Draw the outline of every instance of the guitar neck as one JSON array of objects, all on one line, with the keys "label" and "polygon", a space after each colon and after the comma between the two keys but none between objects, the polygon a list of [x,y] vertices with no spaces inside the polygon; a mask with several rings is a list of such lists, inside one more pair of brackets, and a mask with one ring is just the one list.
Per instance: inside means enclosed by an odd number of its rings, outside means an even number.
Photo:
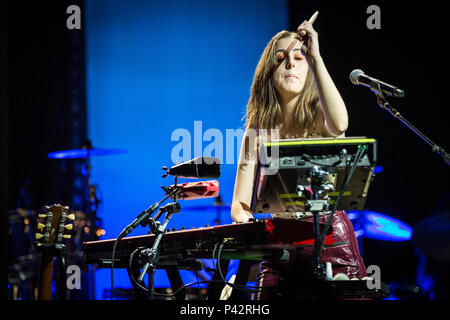
[{"label": "guitar neck", "polygon": [[49,255],[45,253],[41,253],[40,268],[39,284],[38,291],[38,300],[51,300],[52,279],[53,269],[53,256]]},{"label": "guitar neck", "polygon": [[38,223],[38,229],[42,230],[42,233],[36,233],[37,246],[41,254],[40,268],[39,275],[38,300],[51,300],[53,267],[53,257],[57,256],[61,258],[66,248],[61,239],[66,239],[70,238],[70,235],[65,235],[63,230],[72,230],[73,225],[65,225],[66,219],[75,220],[75,214],[69,214],[69,207],[56,204],[53,205],[44,207],[45,213],[43,214],[39,214],[39,218],[43,218],[42,222]]}]

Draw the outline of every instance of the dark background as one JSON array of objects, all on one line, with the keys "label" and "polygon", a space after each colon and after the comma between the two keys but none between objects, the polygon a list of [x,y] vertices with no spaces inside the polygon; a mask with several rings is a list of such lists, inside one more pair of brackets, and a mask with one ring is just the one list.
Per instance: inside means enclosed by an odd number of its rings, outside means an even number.
[{"label": "dark background", "polygon": [[[361,69],[367,74],[403,89],[406,93],[403,99],[387,99],[409,121],[438,145],[448,150],[449,144],[446,84],[443,75],[449,70],[446,46],[447,32],[444,3],[439,1],[419,2],[393,1],[291,1],[291,29],[295,30],[296,26],[309,17],[309,13],[319,10],[321,22],[316,28],[319,34],[321,53],[330,72],[347,105],[349,114],[349,126],[346,136],[365,136],[377,138],[379,148],[379,165],[384,166],[384,171],[376,176],[370,188],[366,208],[392,216],[414,227],[425,217],[443,211],[449,211],[449,170],[442,158],[432,152],[430,147],[405,125],[378,106],[375,95],[366,87],[352,85],[348,79],[350,72],[355,69]],[[415,283],[419,258],[414,241],[397,242],[363,239],[364,259],[366,266],[373,264],[381,266],[382,280],[388,282],[394,281],[403,285]],[[371,15],[366,13],[367,6],[377,4],[381,10],[381,30],[369,30],[366,26],[366,20]],[[343,57],[342,52],[351,52],[351,58]],[[445,244],[435,243],[436,251]]]},{"label": "dark background", "polygon": [[[368,88],[352,85],[348,79],[350,72],[357,68],[374,77],[397,86],[407,92],[403,99],[390,99],[391,104],[427,136],[446,150],[450,148],[448,137],[447,96],[448,89],[442,75],[448,72],[447,41],[447,12],[442,1],[415,2],[399,1],[392,2],[378,1],[290,1],[290,29],[294,30],[317,9],[321,23],[316,28],[319,34],[321,53],[330,73],[347,104],[350,120],[347,136],[365,136],[375,138],[379,141],[379,164],[385,169],[375,179],[371,186],[367,203],[367,209],[390,215],[414,227],[425,217],[448,208],[449,170],[442,158],[431,152],[431,148],[408,128],[377,105],[375,96]],[[64,27],[66,16],[55,12],[64,12],[68,5],[77,4],[83,9],[83,1],[42,1],[37,2],[1,1],[0,101],[1,185],[2,258],[1,273],[2,297],[7,297],[7,257],[8,211],[18,206],[19,192],[26,178],[30,179],[33,196],[32,208],[37,209],[50,202],[73,203],[74,195],[84,193],[72,181],[79,178],[79,163],[75,162],[68,167],[48,160],[47,153],[54,150],[79,147],[86,140],[86,118],[84,73],[85,68],[83,31],[70,31]],[[387,283],[416,284],[418,258],[413,241],[395,243],[365,239],[363,243],[365,265],[378,264],[381,268],[383,281]],[[381,8],[381,30],[370,30],[366,27],[367,7],[375,3]],[[441,208],[436,208],[441,200]]]},{"label": "dark background", "polygon": [[[82,178],[79,168],[81,164],[79,160],[68,163],[49,161],[46,154],[55,150],[78,148],[85,143],[86,135],[86,127],[84,39],[83,30],[69,30],[65,27],[67,18],[66,9],[71,4],[83,5],[82,1],[2,1],[0,10],[1,14],[1,115],[1,182],[1,209],[2,225],[1,258],[2,296],[6,297],[7,291],[8,213],[11,209],[22,207],[41,211],[44,205],[54,203],[73,203],[74,197],[83,195],[86,190],[75,186],[74,180]],[[31,198],[25,199],[20,197],[20,189],[29,191]]]}]

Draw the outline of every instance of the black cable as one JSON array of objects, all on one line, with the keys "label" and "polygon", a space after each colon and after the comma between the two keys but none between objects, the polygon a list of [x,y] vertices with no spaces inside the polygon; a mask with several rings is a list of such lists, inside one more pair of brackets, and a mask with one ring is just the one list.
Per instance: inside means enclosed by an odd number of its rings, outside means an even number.
[{"label": "black cable", "polygon": [[198,283],[199,281],[199,271],[197,270],[197,266],[195,269],[196,279],[198,284],[197,288],[199,296],[199,300],[201,296],[200,284]]},{"label": "black cable", "polygon": [[[172,293],[168,294],[165,294],[154,292],[154,295],[162,296],[163,297],[173,297],[177,295],[181,290],[183,290],[187,287],[199,284],[208,283],[219,282],[223,282],[220,280],[204,280],[206,281],[201,281],[189,283],[182,286],[178,289]],[[146,290],[148,291],[147,287]]]},{"label": "black cable", "polygon": [[358,150],[355,156],[354,161],[348,174],[349,175],[345,177],[345,180],[340,192],[336,200],[335,204],[331,213],[328,219],[324,229],[321,235],[320,236],[320,242],[319,240],[320,245],[316,249],[315,253],[316,257],[318,253],[323,246],[323,243],[329,228],[331,226],[332,220],[333,217],[343,194],[354,173],[355,170],[358,163],[362,157],[364,153],[365,148],[360,146],[359,146]]},{"label": "black cable", "polygon": [[330,165],[316,162],[312,161],[309,157],[311,156],[304,154],[301,157],[302,160],[307,162],[311,164],[325,167],[330,167],[334,168],[335,167],[334,165]]},{"label": "black cable", "polygon": [[[181,189],[174,188],[172,191],[168,192],[164,198],[151,206],[146,210],[140,213],[136,219],[122,231],[115,241],[113,247],[111,267],[111,300],[113,300],[113,274],[114,264],[115,252],[117,244],[123,237],[127,235],[135,229],[138,225],[134,225],[138,220],[143,227],[144,225],[145,219],[151,219],[151,214],[166,200],[173,195],[176,203],[176,195]],[[175,186],[177,181],[177,179],[175,176]]]},{"label": "black cable", "polygon": [[218,243],[216,243],[213,249],[212,254],[212,258],[213,270],[216,271],[217,269],[217,267],[214,261],[215,257],[215,254]]},{"label": "black cable", "polygon": [[342,151],[344,154],[344,159],[345,165],[344,182],[344,184],[347,179],[348,175],[348,168],[349,168],[347,156],[347,151],[348,150],[344,149]]},{"label": "black cable", "polygon": [[[136,280],[131,270],[132,270],[132,266],[134,255],[140,250],[142,250],[142,248],[136,248],[131,254],[129,258],[129,262],[128,264],[130,280],[137,286],[141,289],[147,292],[150,290],[144,286]],[[203,283],[214,282],[212,281],[198,281],[198,274],[197,277],[197,282],[195,282],[184,285],[172,293],[170,294],[163,294],[155,292],[152,294],[165,297],[172,297],[177,295],[179,291],[184,289],[189,286],[195,285],[195,284],[199,285]],[[219,280],[214,280],[217,281]]]},{"label": "black cable", "polygon": [[[142,249],[143,248],[136,248],[131,254],[129,260],[128,266],[129,270],[130,280],[137,286],[143,290],[147,292],[150,290],[144,286],[135,279],[133,273],[131,272],[134,256],[138,251]],[[186,284],[182,286],[178,289],[172,293],[168,294],[163,294],[154,292],[154,296],[155,295],[166,297],[171,297],[175,296],[182,290],[189,286],[203,284],[201,283],[222,282],[221,280],[210,280],[208,281],[199,281]]]},{"label": "black cable", "polygon": [[[129,272],[130,280],[137,286],[141,289],[147,292],[149,291],[149,289],[137,281],[134,276],[132,272],[132,267],[134,256],[138,251],[144,249],[142,248],[136,248],[130,255],[128,263]],[[168,294],[163,294],[155,292],[154,291],[154,295],[156,295],[166,297],[172,297],[176,295],[181,290],[182,290],[187,287],[190,286],[198,284],[213,282],[222,282],[219,280],[212,280],[208,281],[199,281],[191,283],[184,285],[172,293]]]},{"label": "black cable", "polygon": [[161,204],[163,202],[173,194],[175,193],[175,190],[164,197],[163,199],[149,207],[148,209],[140,213],[138,217],[134,220],[132,224],[128,225],[119,235],[116,239],[113,246],[112,256],[111,269],[111,300],[113,300],[113,274],[115,255],[116,247],[118,243],[123,237],[127,235],[134,230],[137,226],[133,226],[136,221],[136,220],[141,219],[141,223],[140,224],[144,226],[142,223],[146,220],[142,220],[151,218],[148,215],[153,213]]},{"label": "black cable", "polygon": [[126,229],[124,229],[119,235],[116,239],[113,245],[112,255],[111,268],[111,280],[110,278],[111,286],[111,298],[109,299],[113,300],[113,278],[114,264],[116,248],[118,244],[118,242],[122,239],[124,234],[126,231]]},{"label": "black cable", "polygon": [[[221,253],[224,243],[220,244],[218,253],[217,258],[218,262],[217,263],[219,275],[221,276],[222,282],[231,287],[234,289],[241,290],[248,293],[256,293],[260,292],[264,289],[269,288],[276,287],[278,286],[254,286],[240,285],[228,282],[225,278],[222,272],[220,264],[220,257]],[[214,252],[218,244],[216,243],[214,250]],[[254,289],[249,289],[249,288],[253,288]]]},{"label": "black cable", "polygon": [[[214,270],[219,272],[222,280],[213,280],[199,281],[186,284],[182,286],[172,293],[168,294],[156,293],[155,291],[154,295],[165,297],[171,297],[176,296],[179,292],[187,287],[194,285],[197,285],[205,283],[218,283],[216,282],[224,283],[238,290],[242,290],[249,293],[256,293],[266,288],[271,288],[277,286],[247,286],[234,284],[227,281],[224,276],[220,266],[220,258],[222,250],[224,243],[219,246],[219,250],[217,256],[217,264],[214,263],[215,257],[215,253],[217,250],[218,243],[216,243],[213,250],[212,263],[213,261]],[[133,283],[141,289],[147,292],[150,290],[144,286],[135,279],[132,271],[131,273],[134,256],[141,248],[136,248],[130,255],[129,259],[128,264],[130,279]],[[247,289],[249,288],[255,288],[253,289]]]},{"label": "black cable", "polygon": [[113,300],[113,277],[114,265],[115,253],[118,242],[120,238],[118,237],[115,241],[113,247],[112,253],[111,270],[111,276],[110,274],[111,280],[110,278],[111,286],[111,295],[110,299]]},{"label": "black cable", "polygon": [[320,251],[323,247],[326,234],[331,225],[333,217],[336,211],[342,196],[356,169],[357,165],[361,159],[364,154],[364,152],[367,148],[367,145],[359,145],[358,150],[355,156],[354,161],[351,167],[350,171],[348,175],[345,179],[343,186],[335,202],[333,209],[328,218],[323,231],[320,236],[319,241],[319,245],[315,246],[314,253],[313,257],[316,258],[320,255]]},{"label": "black cable", "polygon": [[132,264],[134,256],[138,251],[143,249],[145,248],[140,247],[138,248],[136,248],[130,255],[128,263],[128,271],[131,281],[137,286],[143,290],[148,292],[148,288],[147,288],[144,286],[134,278],[134,275],[132,271]]}]

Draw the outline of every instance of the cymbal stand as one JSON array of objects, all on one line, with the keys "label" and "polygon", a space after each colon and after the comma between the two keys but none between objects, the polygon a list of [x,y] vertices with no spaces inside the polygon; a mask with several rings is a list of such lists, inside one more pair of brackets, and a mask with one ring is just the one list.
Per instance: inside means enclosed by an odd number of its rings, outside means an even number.
[{"label": "cymbal stand", "polygon": [[[97,234],[97,221],[101,221],[97,216],[98,205],[100,201],[98,200],[96,186],[91,184],[91,170],[90,151],[92,148],[92,142],[89,140],[87,140],[85,148],[86,148],[86,162],[84,167],[83,174],[86,176],[87,184],[86,205],[85,203],[87,218],[90,223],[88,236],[90,240],[98,240],[99,236]],[[89,271],[90,275],[90,294],[92,300],[95,296],[95,270],[92,266]]]},{"label": "cymbal stand", "polygon": [[87,180],[86,210],[87,215],[91,221],[92,224],[89,229],[90,230],[89,234],[94,240],[98,240],[96,233],[97,225],[97,221],[100,221],[97,216],[97,211],[100,201],[97,196],[96,186],[91,184],[91,170],[90,151],[92,148],[92,144],[90,140],[88,140],[85,147],[86,149],[86,163],[84,166],[83,175],[85,175]]}]

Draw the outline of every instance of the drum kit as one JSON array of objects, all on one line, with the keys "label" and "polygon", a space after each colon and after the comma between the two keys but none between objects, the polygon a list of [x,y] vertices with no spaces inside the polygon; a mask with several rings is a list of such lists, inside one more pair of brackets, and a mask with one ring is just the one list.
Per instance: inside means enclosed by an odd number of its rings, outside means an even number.
[{"label": "drum kit", "polygon": [[[39,253],[35,247],[39,212],[28,208],[32,205],[28,179],[22,188],[18,208],[9,212],[10,228],[10,251],[11,262],[8,274],[8,279],[11,289],[11,299],[15,300],[20,299],[26,300],[31,299],[36,295],[37,279],[37,271],[39,267]],[[97,210],[100,201],[97,196],[97,186],[92,184],[90,180],[91,174],[91,157],[105,156],[123,154],[128,151],[124,149],[106,149],[94,148],[91,142],[87,141],[86,145],[79,149],[62,150],[48,153],[48,158],[60,160],[75,159],[85,160],[85,164],[82,168],[81,172],[86,178],[87,185],[84,210],[75,210],[71,212],[75,217],[68,247],[69,261],[79,264],[82,260],[82,242],[87,241],[98,240],[105,232],[101,227],[101,220],[97,216]]]},{"label": "drum kit", "polygon": [[[101,221],[97,216],[97,210],[100,201],[97,196],[97,186],[92,184],[91,183],[91,157],[105,156],[123,154],[128,151],[125,149],[106,149],[94,148],[90,140],[89,139],[85,145],[79,149],[73,149],[49,152],[48,158],[55,159],[85,159],[85,164],[82,168],[82,175],[86,177],[88,192],[85,197],[85,212],[77,211],[77,216],[78,220],[73,229],[77,232],[75,238],[79,240],[81,245],[82,241],[97,239],[104,234],[104,230],[99,226],[96,225]],[[88,240],[83,237],[83,234],[87,235]]]}]

